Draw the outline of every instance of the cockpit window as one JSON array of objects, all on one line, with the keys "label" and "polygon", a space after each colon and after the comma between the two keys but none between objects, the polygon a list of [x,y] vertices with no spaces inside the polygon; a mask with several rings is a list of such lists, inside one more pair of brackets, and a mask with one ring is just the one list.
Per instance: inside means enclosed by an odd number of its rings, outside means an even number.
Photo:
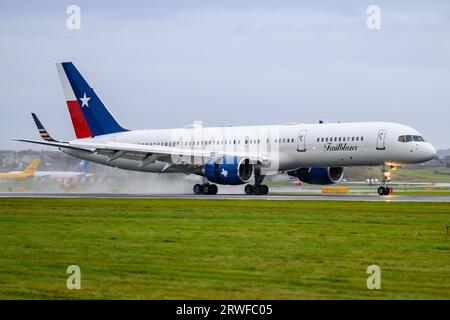
[{"label": "cockpit window", "polygon": [[403,136],[399,136],[398,141],[401,142],[409,142],[414,141],[419,142],[423,142],[425,141],[423,137],[422,136],[412,135],[401,135]]}]

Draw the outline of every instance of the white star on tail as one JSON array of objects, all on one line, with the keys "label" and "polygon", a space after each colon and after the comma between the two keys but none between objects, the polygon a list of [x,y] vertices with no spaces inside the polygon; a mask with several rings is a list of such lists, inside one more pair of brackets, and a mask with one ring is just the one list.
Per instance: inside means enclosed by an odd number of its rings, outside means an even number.
[{"label": "white star on tail", "polygon": [[86,96],[86,93],[83,94],[85,95],[81,98],[80,99],[82,103],[82,107],[87,106],[85,107],[89,107],[88,102],[91,98]]},{"label": "white star on tail", "polygon": [[226,178],[228,174],[227,170],[226,170],[223,168],[222,167],[221,175],[225,177]]}]

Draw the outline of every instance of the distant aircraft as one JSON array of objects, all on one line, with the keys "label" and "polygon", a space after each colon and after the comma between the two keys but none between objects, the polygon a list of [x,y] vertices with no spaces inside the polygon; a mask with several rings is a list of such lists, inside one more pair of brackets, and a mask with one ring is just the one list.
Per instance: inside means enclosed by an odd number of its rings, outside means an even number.
[{"label": "distant aircraft", "polygon": [[[218,185],[245,185],[245,194],[267,194],[270,189],[263,182],[266,176],[281,173],[287,173],[303,182],[322,185],[336,183],[342,179],[345,166],[382,166],[383,183],[378,189],[379,195],[388,195],[392,189],[386,185],[392,167],[428,161],[436,155],[436,149],[413,128],[400,124],[385,122],[296,124],[261,126],[203,128],[198,125],[188,128],[149,130],[127,130],[118,123],[94,91],[71,62],[56,64],[76,136],[72,141],[57,141],[51,137],[33,113],[34,120],[44,141],[21,139],[12,139],[56,147],[66,153],[75,157],[114,167],[130,170],[163,173],[179,172],[203,177],[205,183],[194,185],[194,194],[214,194],[218,192]],[[207,110],[219,114],[228,110]]]},{"label": "distant aircraft", "polygon": [[41,161],[40,159],[34,159],[26,168],[25,170],[21,171],[0,172],[0,180],[3,181],[21,181],[33,178],[39,165],[40,165]]},{"label": "distant aircraft", "polygon": [[88,168],[89,162],[85,160],[83,160],[78,164],[76,165],[72,171],[36,171],[34,177],[40,180],[63,179],[74,179],[86,176],[89,176],[88,172]]}]

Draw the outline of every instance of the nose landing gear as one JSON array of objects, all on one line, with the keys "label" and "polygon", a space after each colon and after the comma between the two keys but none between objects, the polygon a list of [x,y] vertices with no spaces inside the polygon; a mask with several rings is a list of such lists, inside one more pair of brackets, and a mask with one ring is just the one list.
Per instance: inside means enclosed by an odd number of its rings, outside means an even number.
[{"label": "nose landing gear", "polygon": [[384,186],[380,186],[378,189],[378,193],[380,196],[384,195],[388,195],[393,192],[393,188],[392,187]]},{"label": "nose landing gear", "polygon": [[382,186],[379,187],[377,191],[378,191],[379,196],[388,195],[393,192],[393,188],[388,186],[387,185],[388,181],[389,183],[391,179],[391,169],[393,169],[394,168],[390,166],[386,169],[385,165],[384,167],[383,165],[381,169],[383,177],[382,182]]}]

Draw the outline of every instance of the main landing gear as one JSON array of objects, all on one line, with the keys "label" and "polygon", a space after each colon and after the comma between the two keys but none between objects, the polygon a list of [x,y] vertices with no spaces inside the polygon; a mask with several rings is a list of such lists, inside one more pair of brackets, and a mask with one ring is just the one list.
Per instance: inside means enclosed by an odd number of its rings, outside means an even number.
[{"label": "main landing gear", "polygon": [[269,189],[267,185],[253,185],[247,184],[249,185],[246,185],[244,190],[247,195],[267,195],[269,191]]},{"label": "main landing gear", "polygon": [[212,195],[217,194],[218,190],[218,189],[217,185],[206,183],[202,184],[195,184],[193,188],[194,194],[198,195],[203,194],[208,195]]},{"label": "main landing gear", "polygon": [[390,182],[391,178],[390,177],[391,173],[391,169],[396,169],[394,168],[389,166],[386,170],[386,166],[382,166],[382,173],[383,177],[382,182],[382,186],[379,187],[377,191],[380,196],[387,195],[388,195],[393,192],[393,188],[388,186],[387,183]]},{"label": "main landing gear", "polygon": [[261,172],[259,168],[255,168],[255,183],[256,184],[252,185],[249,184],[245,186],[244,190],[247,195],[267,195],[269,191],[269,187],[267,185],[263,185],[262,183],[265,177],[265,175],[261,175]]}]

